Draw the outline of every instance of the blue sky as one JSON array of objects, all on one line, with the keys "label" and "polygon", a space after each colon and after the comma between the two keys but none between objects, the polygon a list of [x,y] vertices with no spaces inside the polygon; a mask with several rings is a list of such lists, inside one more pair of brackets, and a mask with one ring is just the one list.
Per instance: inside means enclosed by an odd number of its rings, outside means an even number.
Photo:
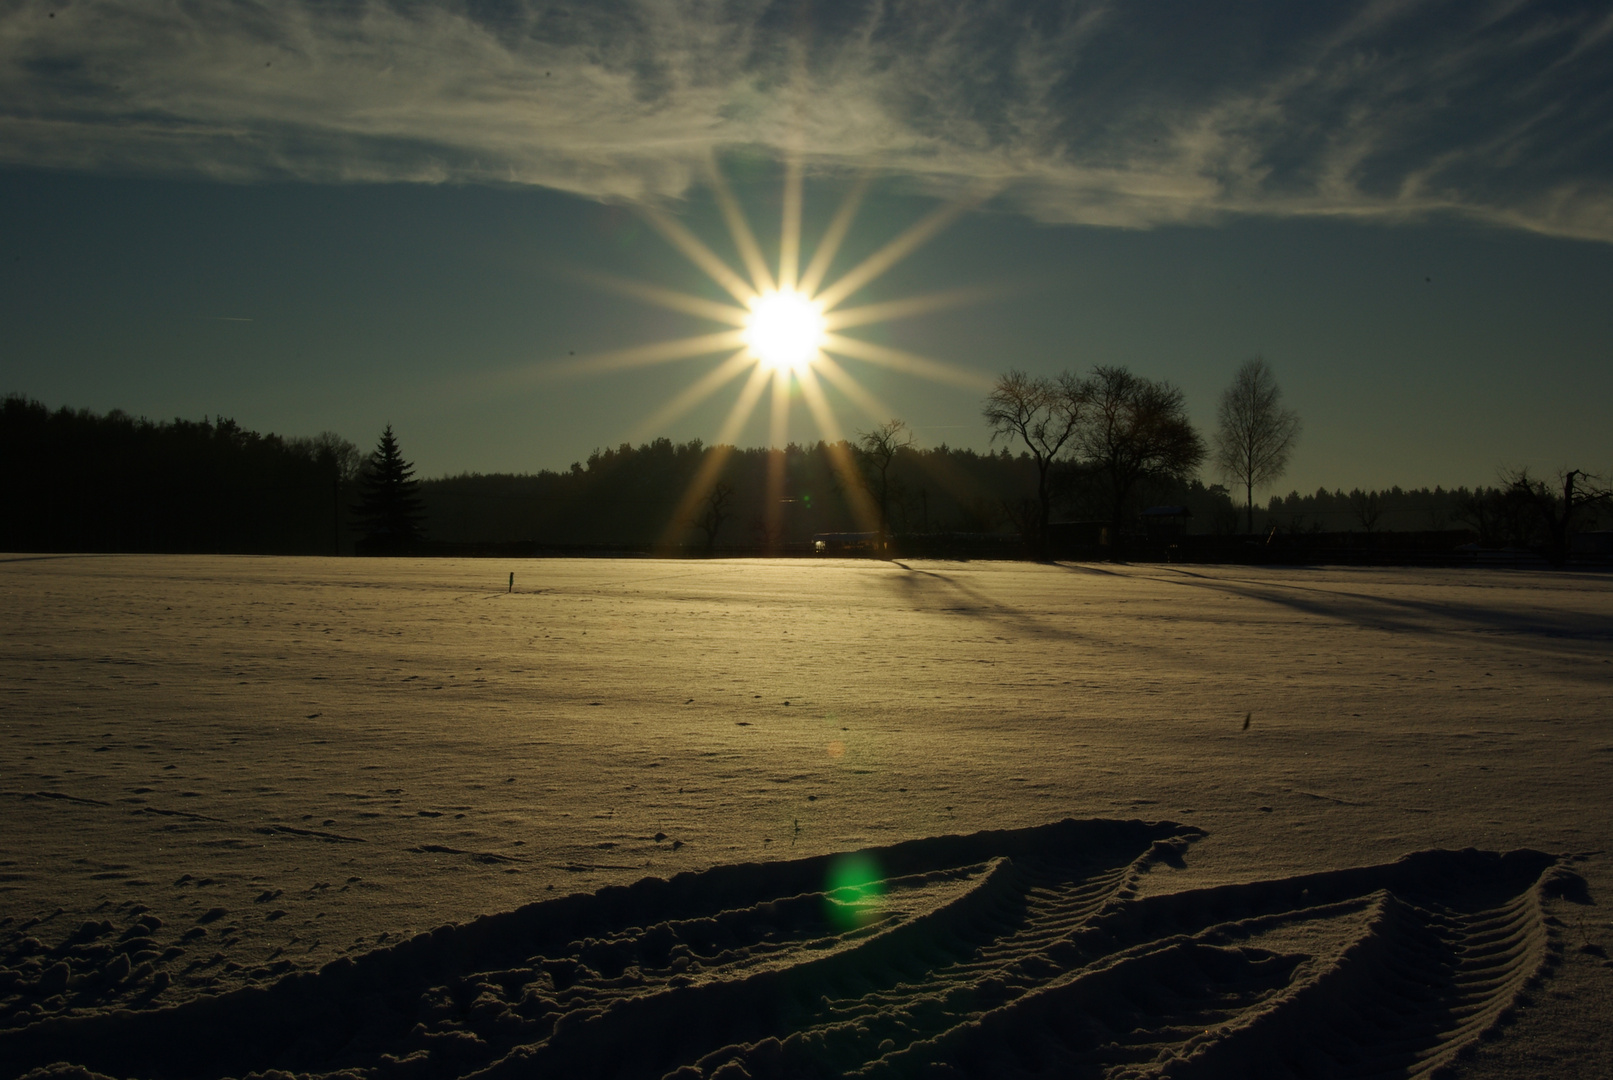
[{"label": "blue sky", "polygon": [[[985,189],[992,194],[858,294],[859,303],[988,285],[985,299],[853,332],[987,380],[1011,366],[1044,373],[1114,362],[1181,385],[1204,430],[1236,365],[1257,352],[1270,360],[1306,431],[1280,489],[1491,482],[1503,466],[1613,468],[1606,418],[1613,379],[1613,9],[1604,4],[718,3],[261,5],[145,2],[13,4],[0,18],[0,388],[57,403],[164,417],[220,414],[287,435],[334,429],[364,446],[390,421],[424,474],[562,468],[600,446],[655,436],[713,439],[739,385],[657,431],[642,422],[720,356],[619,371],[578,370],[576,359],[714,328],[599,287],[588,275],[605,273],[721,300],[722,292],[649,225],[640,208],[665,210],[739,266],[707,177],[714,160],[770,255],[776,253],[786,158],[803,163],[805,253],[859,177],[870,189],[834,267],[842,272],[948,201]],[[845,360],[844,367],[928,442],[985,447],[979,391]],[[851,400],[829,393],[846,431],[871,423]],[[791,410],[791,437],[816,437],[810,414]],[[738,441],[768,439],[764,407]]]}]

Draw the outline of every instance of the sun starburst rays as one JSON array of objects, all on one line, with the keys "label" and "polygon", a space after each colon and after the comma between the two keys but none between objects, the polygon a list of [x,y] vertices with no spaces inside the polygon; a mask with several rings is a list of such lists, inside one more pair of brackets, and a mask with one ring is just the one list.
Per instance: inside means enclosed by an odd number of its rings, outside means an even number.
[{"label": "sun starburst rays", "polygon": [[593,354],[555,366],[563,371],[594,373],[649,366],[667,362],[704,356],[745,345],[743,329],[734,329]]},{"label": "sun starburst rays", "polygon": [[[895,414],[835,359],[842,358],[977,391],[990,385],[983,375],[945,362],[845,335],[844,330],[919,315],[986,298],[994,290],[962,289],[844,307],[854,295],[908,256],[984,197],[979,192],[941,206],[833,280],[826,280],[867,192],[867,178],[857,181],[843,198],[803,269],[802,257],[803,172],[798,159],[785,162],[777,269],[770,266],[734,194],[714,164],[710,171],[710,187],[743,272],[737,269],[679,221],[653,206],[640,209],[644,220],[735,302],[729,303],[665,287],[586,271],[578,276],[605,289],[665,309],[725,325],[728,329],[575,358],[550,370],[580,372],[615,371],[728,352],[724,359],[659,407],[638,429],[644,433],[679,419],[749,371],[691,488],[682,498],[667,539],[681,529],[722,468],[728,450],[771,387],[768,430],[772,447],[787,446],[793,400],[799,398],[834,455],[833,465],[848,492],[861,491],[826,385],[877,424]],[[768,467],[769,504],[776,504],[784,482],[782,453]],[[870,522],[871,504],[852,495],[854,515]]]},{"label": "sun starburst rays", "polygon": [[785,292],[797,291],[803,191],[803,176],[799,160],[793,158],[786,163],[786,169],[780,237],[780,255],[779,290]]},{"label": "sun starburst rays", "polygon": [[753,367],[760,372],[747,346],[736,351],[720,364],[669,400],[641,423],[634,435],[635,441],[644,439],[679,419],[737,377]]},{"label": "sun starburst rays", "polygon": [[964,304],[981,302],[1004,292],[1000,287],[971,286],[889,301],[884,301],[851,307],[840,307],[824,315],[824,330],[832,331],[911,317]]},{"label": "sun starburst rays", "polygon": [[641,206],[640,211],[649,223],[701,270],[742,304],[747,304],[757,296],[757,289],[747,282],[681,223],[655,208]]},{"label": "sun starburst rays", "polygon": [[742,329],[747,320],[747,309],[658,286],[584,269],[570,269],[576,277],[604,289],[674,311],[729,324]]},{"label": "sun starburst rays", "polygon": [[809,264],[798,285],[799,290],[810,295],[815,294],[833,259],[841,246],[865,194],[868,186],[868,178],[861,178],[849,191],[834,215]]},{"label": "sun starburst rays", "polygon": [[720,171],[713,167],[710,172],[712,188],[731,237],[750,276],[751,288],[758,293],[774,292],[775,285],[763,255],[749,224]]},{"label": "sun starburst rays", "polygon": [[826,354],[821,355],[815,369],[844,396],[861,410],[872,423],[882,423],[895,415],[894,411],[870,391],[865,388],[831,357]]},{"label": "sun starburst rays", "polygon": [[980,199],[978,195],[947,204],[912,226],[817,294],[816,298],[826,310],[831,310],[852,294],[888,270],[934,236]]}]

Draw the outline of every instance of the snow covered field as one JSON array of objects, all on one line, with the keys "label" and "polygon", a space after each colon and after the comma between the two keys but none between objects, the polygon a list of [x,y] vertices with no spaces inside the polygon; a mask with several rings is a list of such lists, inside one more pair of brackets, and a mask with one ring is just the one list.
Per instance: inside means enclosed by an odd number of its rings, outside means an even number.
[{"label": "snow covered field", "polygon": [[0,557],[0,1078],[64,1060],[115,1076],[223,1076],[271,1070],[432,1077],[468,1074],[785,1075],[996,1075],[1047,1068],[1070,1074],[1420,1073],[1455,1059],[1466,1076],[1613,1075],[1613,722],[1613,576],[1577,573],[837,561],[395,561],[202,557]]}]

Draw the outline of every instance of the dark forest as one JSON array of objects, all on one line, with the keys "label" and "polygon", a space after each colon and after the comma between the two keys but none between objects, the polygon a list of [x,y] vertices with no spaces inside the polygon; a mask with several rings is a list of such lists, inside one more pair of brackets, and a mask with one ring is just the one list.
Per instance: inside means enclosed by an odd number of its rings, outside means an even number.
[{"label": "dark forest", "polygon": [[[224,418],[162,421],[47,406],[13,394],[0,401],[0,505],[0,549],[19,551],[331,554],[367,553],[362,503],[378,459],[331,432],[311,438],[258,434]],[[868,454],[850,443],[792,444],[781,451],[656,441],[599,450],[563,471],[460,475],[412,482],[421,538],[407,549],[416,554],[533,554],[608,551],[707,554],[805,553],[824,534],[864,534],[879,526],[868,516],[878,481]],[[1022,557],[1034,513],[1035,467],[1027,454],[898,446],[883,477],[887,526],[895,550],[910,554]],[[1440,543],[1539,548],[1550,543],[1540,502],[1515,485],[1277,495],[1255,514],[1254,539],[1312,550],[1320,537],[1348,537],[1355,546],[1398,533]],[[1127,507],[1139,556],[1149,556],[1146,509],[1173,507],[1187,512],[1171,519],[1185,536],[1205,538],[1205,553],[1243,532],[1244,518],[1224,487],[1195,482],[1143,486]],[[1088,548],[1099,539],[1107,497],[1098,479],[1069,466],[1057,476],[1055,525]],[[1579,532],[1599,526],[1594,509],[1574,522]]]}]

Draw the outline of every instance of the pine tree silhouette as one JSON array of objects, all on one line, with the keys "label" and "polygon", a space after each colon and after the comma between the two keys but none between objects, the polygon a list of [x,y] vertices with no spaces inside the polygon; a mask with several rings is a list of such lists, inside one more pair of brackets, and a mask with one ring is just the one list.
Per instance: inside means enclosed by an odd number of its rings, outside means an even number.
[{"label": "pine tree silhouette", "polygon": [[400,554],[411,550],[423,537],[423,505],[418,494],[419,481],[414,479],[413,465],[402,458],[392,429],[389,423],[381,436],[377,447],[368,460],[360,480],[360,500],[354,510],[357,526],[363,534],[358,547],[362,554]]}]

